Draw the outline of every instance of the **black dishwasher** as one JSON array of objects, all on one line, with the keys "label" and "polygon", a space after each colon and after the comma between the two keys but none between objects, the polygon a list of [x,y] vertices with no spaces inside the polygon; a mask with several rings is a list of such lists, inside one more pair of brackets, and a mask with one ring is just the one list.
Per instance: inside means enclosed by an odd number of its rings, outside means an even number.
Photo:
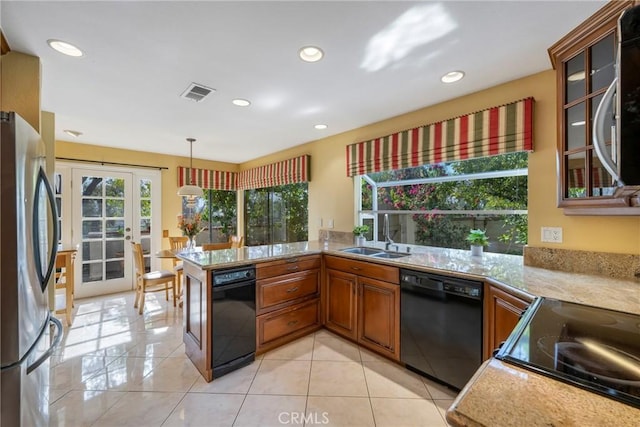
[{"label": "black dishwasher", "polygon": [[409,270],[401,270],[401,360],[407,367],[448,386],[458,390],[462,388],[480,366],[482,361],[482,306],[483,286],[482,282],[456,278]]},{"label": "black dishwasher", "polygon": [[255,266],[251,265],[232,269],[216,270],[212,271],[212,361],[213,377],[217,378],[227,373],[251,363],[255,360],[256,340],[256,314],[255,297],[256,293]]}]

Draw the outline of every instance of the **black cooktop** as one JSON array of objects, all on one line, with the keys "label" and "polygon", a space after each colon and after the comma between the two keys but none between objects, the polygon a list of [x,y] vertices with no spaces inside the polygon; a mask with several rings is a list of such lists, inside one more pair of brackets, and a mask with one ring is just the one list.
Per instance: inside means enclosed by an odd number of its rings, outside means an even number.
[{"label": "black cooktop", "polygon": [[529,308],[516,328],[497,354],[496,358],[518,365],[640,408],[640,315],[632,314],[546,298],[540,298]]}]

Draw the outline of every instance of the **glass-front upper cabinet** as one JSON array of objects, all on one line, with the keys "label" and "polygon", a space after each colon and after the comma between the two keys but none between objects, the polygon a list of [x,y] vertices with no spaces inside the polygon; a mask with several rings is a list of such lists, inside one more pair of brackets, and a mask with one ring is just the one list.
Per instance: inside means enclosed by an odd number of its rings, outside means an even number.
[{"label": "glass-front upper cabinet", "polygon": [[[564,208],[566,214],[588,213],[616,214],[625,210],[609,208],[627,208],[633,202],[627,198],[613,198],[615,188],[612,177],[603,167],[594,152],[592,133],[595,113],[605,92],[615,77],[616,72],[617,20],[623,10],[634,5],[634,0],[609,3],[548,50],[557,75],[558,89],[558,157],[559,161],[558,192],[558,206]],[[613,112],[610,106],[605,113],[606,118],[605,129],[611,129],[614,124]],[[608,209],[600,213],[600,208]]]}]

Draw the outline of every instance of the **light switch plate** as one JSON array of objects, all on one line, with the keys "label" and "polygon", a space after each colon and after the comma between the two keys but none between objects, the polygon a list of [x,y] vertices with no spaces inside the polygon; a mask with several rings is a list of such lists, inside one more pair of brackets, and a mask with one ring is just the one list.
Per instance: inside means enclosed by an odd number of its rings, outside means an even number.
[{"label": "light switch plate", "polygon": [[333,219],[329,219],[327,222],[327,228],[328,228],[332,229],[334,226],[334,221]]},{"label": "light switch plate", "polygon": [[558,243],[562,243],[563,239],[562,234],[562,227],[541,227],[541,242]]}]

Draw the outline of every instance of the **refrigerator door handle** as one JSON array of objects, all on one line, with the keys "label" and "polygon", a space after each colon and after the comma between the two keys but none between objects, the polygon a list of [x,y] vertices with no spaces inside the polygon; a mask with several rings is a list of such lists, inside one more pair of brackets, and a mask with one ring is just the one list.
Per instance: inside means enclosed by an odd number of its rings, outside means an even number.
[{"label": "refrigerator door handle", "polygon": [[[34,248],[36,264],[39,268],[36,269],[38,277],[41,282],[41,286],[42,290],[46,289],[51,275],[55,266],[57,251],[57,241],[59,237],[58,222],[58,216],[55,198],[52,188],[42,167],[39,170],[36,188],[32,230],[36,231],[34,237]],[[41,237],[37,232],[39,229],[39,221],[43,219],[38,217],[39,209],[38,202],[40,199],[41,184],[43,184],[50,209],[52,220],[53,235],[50,255],[46,270],[43,272],[40,268],[41,264],[40,241]]]},{"label": "refrigerator door handle", "polygon": [[63,328],[61,322],[57,318],[49,316],[49,322],[54,324],[57,328],[57,332],[52,344],[47,351],[42,354],[37,360],[27,367],[26,373],[29,374],[36,369],[51,356],[55,349],[59,344],[63,335]]}]

